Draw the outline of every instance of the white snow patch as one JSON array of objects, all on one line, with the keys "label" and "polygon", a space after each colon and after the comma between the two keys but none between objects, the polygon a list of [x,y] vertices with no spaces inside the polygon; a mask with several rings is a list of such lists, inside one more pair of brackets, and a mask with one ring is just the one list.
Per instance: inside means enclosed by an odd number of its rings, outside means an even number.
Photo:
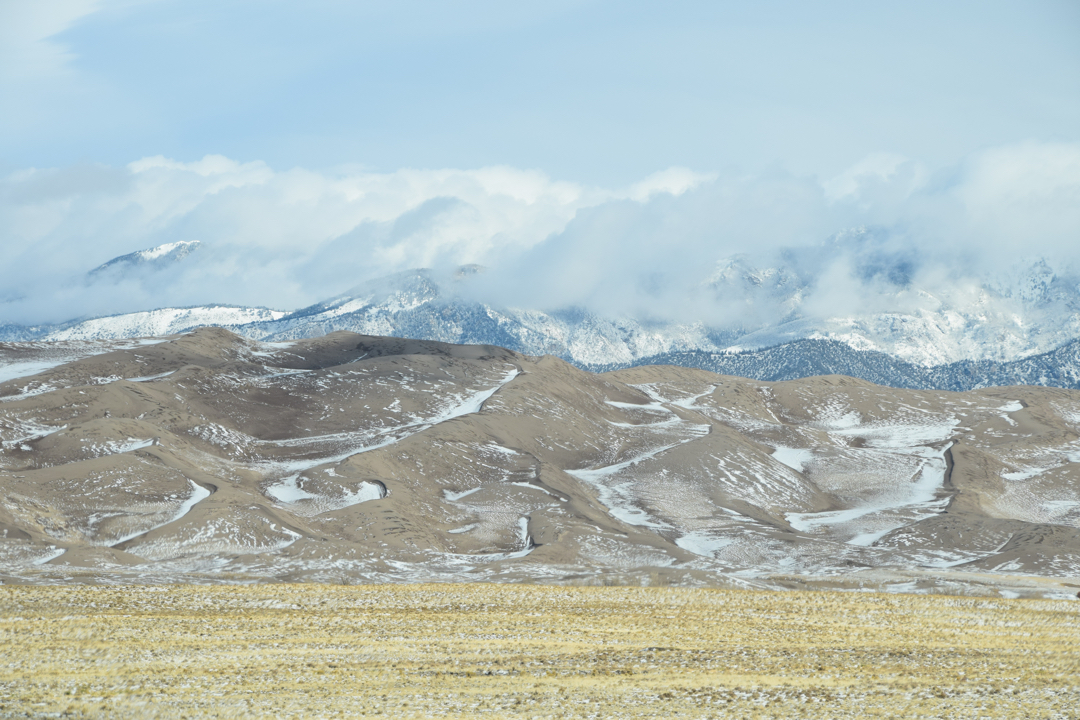
[{"label": "white snow patch", "polygon": [[146,345],[156,344],[165,340],[155,338],[151,339],[131,340],[118,343],[79,342],[64,344],[54,343],[50,337],[49,341],[36,341],[25,343],[14,343],[20,347],[38,349],[46,348],[51,357],[24,361],[0,362],[0,383],[24,377],[32,376],[72,362],[117,350],[130,349]]},{"label": "white snow patch", "polygon": [[377,483],[361,482],[359,488],[354,492],[347,492],[344,497],[345,507],[372,500],[382,499],[385,495],[385,492],[382,486]]},{"label": "white snow patch", "polygon": [[199,241],[176,241],[178,242],[167,243],[150,249],[138,251],[132,254],[145,261],[153,260],[162,257],[179,249],[200,245]]},{"label": "white snow patch", "polygon": [[489,450],[510,456],[516,456],[521,454],[516,451],[497,444],[488,444],[483,446],[485,450]]},{"label": "white snow patch", "polygon": [[63,430],[67,429],[67,425],[61,426],[48,426],[39,424],[36,420],[16,420],[13,424],[13,428],[17,433],[12,439],[0,442],[0,449],[7,447],[16,447],[28,441],[34,441]]},{"label": "white snow patch", "polygon": [[896,583],[888,584],[883,587],[883,591],[890,593],[913,593],[917,591],[917,581],[910,581],[903,583]]},{"label": "white snow patch", "polygon": [[669,401],[672,404],[685,409],[692,410],[697,410],[696,403],[700,398],[710,395],[716,390],[717,386],[714,385],[709,387],[709,389],[701,393],[678,400]]},{"label": "white snow patch", "polygon": [[729,537],[719,537],[699,532],[692,532],[683,535],[675,541],[677,546],[695,554],[706,557],[713,557],[716,552],[734,543],[736,539]]},{"label": "white snow patch", "polygon": [[30,564],[35,565],[43,565],[59,557],[65,553],[67,549],[52,547],[47,553],[32,560]]},{"label": "white snow patch", "polygon": [[278,501],[288,503],[294,503],[302,500],[315,498],[317,496],[302,489],[298,486],[299,474],[294,474],[279,483],[266,488],[267,494]]},{"label": "white snow patch", "polygon": [[866,447],[880,449],[908,449],[927,446],[948,440],[953,434],[960,421],[954,417],[949,417],[934,423],[915,423],[909,424],[853,426],[829,431],[833,434],[865,438]]},{"label": "white snow patch", "polygon": [[432,425],[465,415],[480,412],[484,403],[489,399],[499,390],[520,374],[520,369],[514,368],[495,386],[488,390],[478,392],[440,417],[437,417],[427,422]]},{"label": "white snow patch", "polygon": [[566,470],[567,473],[593,486],[598,492],[600,502],[608,509],[610,514],[617,519],[631,525],[648,527],[656,529],[668,528],[667,525],[653,518],[644,510],[633,504],[633,479],[614,485],[605,483],[604,479],[621,471],[688,441],[683,441],[660,447],[620,463],[593,469]]},{"label": "white snow patch", "polygon": [[38,374],[72,361],[79,358],[64,358],[57,360],[42,360],[8,363],[0,366],[0,383],[6,382],[11,380]]},{"label": "white snow patch", "polygon": [[[339,449],[334,455],[312,459],[296,460],[265,461],[259,464],[264,473],[270,474],[281,473],[289,476],[265,488],[265,493],[282,502],[291,503],[316,497],[298,486],[299,474],[323,464],[338,463],[354,455],[385,447],[441,423],[469,414],[479,412],[485,402],[521,372],[515,367],[504,376],[495,387],[473,393],[463,398],[454,398],[458,404],[448,406],[431,418],[418,420],[399,426],[354,433],[341,433],[276,441],[263,441],[263,443],[284,447],[325,444],[335,445]],[[323,498],[331,503],[336,502],[331,498]]]},{"label": "white snow patch", "polygon": [[1021,482],[1038,476],[1053,469],[1052,467],[1027,467],[1025,468],[1019,468],[1011,472],[1005,472],[1000,475],[1003,479],[1014,482]]},{"label": "white snow patch", "polygon": [[167,371],[156,375],[150,376],[128,378],[129,381],[134,382],[148,382],[158,380],[172,375],[175,371]]},{"label": "white snow patch", "polygon": [[1047,500],[1042,503],[1051,515],[1063,515],[1073,508],[1080,507],[1080,501],[1068,500]]},{"label": "white snow patch", "polygon": [[298,341],[288,341],[286,342],[257,342],[252,344],[258,349],[248,350],[249,354],[256,357],[271,358],[275,357],[280,351],[289,349],[296,345]]},{"label": "white snow patch", "polygon": [[283,482],[267,488],[267,493],[279,502],[294,504],[306,500],[311,500],[311,508],[304,508],[309,511],[298,513],[303,515],[320,514],[353,506],[365,502],[385,498],[385,490],[380,483],[361,482],[356,491],[344,491],[341,495],[315,494],[300,487],[298,474],[286,478]]},{"label": "white snow patch", "polygon": [[708,435],[711,429],[710,425],[689,423],[683,420],[673,411],[661,403],[665,401],[651,384],[633,385],[655,401],[649,404],[636,404],[605,400],[607,404],[622,409],[644,410],[650,412],[660,412],[672,416],[664,421],[635,426],[641,428],[654,430],[662,428],[665,435],[682,428],[688,435],[675,442],[661,445],[622,462],[596,468],[585,468],[565,471],[569,474],[587,483],[597,490],[599,500],[608,510],[612,517],[631,525],[667,530],[668,525],[654,518],[635,503],[634,478],[629,476],[621,482],[610,479],[631,467],[680,445]]},{"label": "white snow patch", "polygon": [[147,529],[137,531],[113,540],[108,545],[112,547],[135,538],[146,534],[171,523],[178,521],[191,511],[196,504],[210,496],[211,492],[203,486],[197,484],[189,479],[188,481],[192,490],[191,496],[186,500],[182,502],[175,515],[168,520],[164,522]]},{"label": "white snow patch", "polygon": [[566,499],[559,496],[542,487],[526,482],[518,482],[516,481],[509,484],[530,489],[544,493],[560,501],[566,501]]},{"label": "white snow patch", "polygon": [[23,392],[19,394],[15,395],[0,397],[0,402],[9,402],[20,401],[32,397],[53,391],[58,389],[58,386],[48,383],[42,383],[32,388],[24,387]]},{"label": "white snow patch", "polygon": [[824,415],[817,421],[813,425],[832,432],[838,431],[849,430],[860,427],[862,420],[861,415],[856,411],[852,410],[842,415],[836,414],[828,415]]},{"label": "white snow patch", "polygon": [[192,308],[165,308],[87,320],[65,329],[49,334],[46,340],[81,340],[133,338],[137,337],[154,338],[141,344],[150,344],[167,341],[160,336],[174,335],[200,327],[213,326],[232,326],[279,319],[287,313],[259,308],[205,306]]},{"label": "white snow patch", "polygon": [[1000,416],[1011,426],[1016,426],[1016,421],[1011,418],[1010,414],[1022,410],[1023,406],[1021,402],[1013,400],[1007,403],[999,408]]},{"label": "white snow patch", "polygon": [[946,467],[944,456],[951,442],[938,451],[927,448],[910,448],[925,451],[920,469],[909,482],[899,479],[891,492],[880,493],[864,504],[840,510],[810,513],[786,513],[786,520],[797,531],[809,534],[825,533],[852,545],[869,546],[889,532],[943,511],[950,499],[938,497],[943,489]]},{"label": "white snow patch", "polygon": [[640,404],[615,401],[605,399],[605,403],[612,406],[620,409],[635,410],[653,412],[658,412],[666,414],[671,414],[671,410],[658,403]]},{"label": "white snow patch", "polygon": [[132,438],[123,443],[114,442],[110,443],[106,443],[108,450],[107,454],[118,454],[130,452],[152,446],[156,444],[156,440],[152,438],[150,439],[136,439]]},{"label": "white snow patch", "polygon": [[468,490],[459,492],[455,492],[443,489],[444,496],[448,501],[455,502],[464,498],[482,489],[482,485]]},{"label": "white snow patch", "polygon": [[536,548],[528,531],[529,517],[520,517],[518,523],[518,534],[522,545],[522,549],[513,552],[490,554],[486,556],[491,559],[515,559],[525,557]]},{"label": "white snow patch", "polygon": [[782,446],[776,446],[772,455],[776,460],[797,472],[802,473],[813,459],[814,456],[812,451],[808,449],[798,448],[793,448]]}]

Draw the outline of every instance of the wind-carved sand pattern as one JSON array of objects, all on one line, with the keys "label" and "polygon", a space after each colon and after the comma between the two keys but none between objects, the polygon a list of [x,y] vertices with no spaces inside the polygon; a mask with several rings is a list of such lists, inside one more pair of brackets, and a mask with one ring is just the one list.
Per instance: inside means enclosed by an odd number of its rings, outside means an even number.
[{"label": "wind-carved sand pattern", "polygon": [[[4,583],[135,582],[489,582],[839,589],[1053,598],[1075,597],[1080,560],[1080,392],[1044,388],[1001,388],[961,394],[897,390],[837,376],[768,384],[665,365],[589,374],[551,357],[528,357],[492,346],[466,346],[340,333],[309,340],[259,344],[213,328],[172,338],[98,346],[71,362],[54,363],[63,348],[5,346],[20,375],[0,384],[0,576]],[[40,373],[21,375],[41,359]]]},{"label": "wind-carved sand pattern", "polygon": [[950,498],[944,486],[947,468],[945,455],[953,444],[951,438],[958,422],[955,417],[935,417],[914,411],[898,418],[902,422],[889,424],[863,424],[857,411],[850,411],[839,418],[826,416],[815,424],[833,437],[862,439],[865,447],[819,450],[778,447],[773,456],[801,473],[806,473],[819,487],[844,492],[850,506],[842,509],[810,513],[788,513],[786,519],[795,530],[809,534],[818,534],[853,545],[869,546],[888,533],[944,511]]},{"label": "wind-carved sand pattern", "polygon": [[[111,538],[103,543],[109,546],[114,547],[147,534],[152,531],[180,520],[192,510],[197,504],[211,495],[211,491],[189,480],[191,491],[190,496],[180,502],[178,507],[174,510],[161,522],[129,532],[116,538]],[[170,500],[178,499],[176,495],[170,497]]]},{"label": "wind-carved sand pattern", "polygon": [[616,519],[628,524],[657,529],[669,527],[666,523],[650,516],[647,511],[635,503],[637,496],[634,488],[635,466],[677,446],[708,434],[710,425],[689,423],[683,420],[657,398],[652,403],[642,404],[608,401],[607,404],[625,411],[633,417],[641,419],[640,424],[612,422],[616,426],[635,429],[652,436],[649,441],[656,446],[624,460],[600,467],[566,471],[571,475],[589,484],[598,491],[600,501]]},{"label": "wind-carved sand pattern", "polygon": [[[421,418],[414,415],[403,425],[327,435],[261,443],[278,449],[295,448],[311,457],[301,460],[282,460],[259,463],[255,466],[269,477],[291,472],[287,477],[264,488],[267,495],[292,507],[293,512],[303,515],[314,515],[345,508],[365,501],[380,499],[386,495],[386,488],[380,483],[361,483],[355,491],[343,491],[335,496],[321,495],[307,491],[299,484],[303,474],[319,467],[336,464],[353,455],[385,447],[444,422],[480,411],[485,401],[517,376],[520,370],[514,366],[492,387],[462,395],[451,393],[435,410],[435,415]],[[332,477],[337,476],[332,468],[324,468],[323,473]]]}]

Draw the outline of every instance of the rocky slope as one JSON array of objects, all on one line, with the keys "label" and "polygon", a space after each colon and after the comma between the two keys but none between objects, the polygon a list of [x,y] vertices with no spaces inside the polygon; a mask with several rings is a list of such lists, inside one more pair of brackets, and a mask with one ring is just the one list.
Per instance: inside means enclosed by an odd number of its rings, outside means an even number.
[{"label": "rocky slope", "polygon": [[93,579],[456,581],[647,582],[774,587],[813,585],[1021,594],[1072,594],[1063,581],[1080,575],[1080,392],[1016,386],[961,394],[891,389],[836,375],[770,384],[670,366],[638,367],[601,375],[584,372],[554,357],[531,357],[493,346],[465,346],[343,333],[287,343],[258,343],[216,328],[151,343],[95,346],[93,355],[48,368],[32,365],[34,356],[57,351],[47,344],[4,345],[0,356],[23,363],[0,387],[0,573],[6,582]]}]

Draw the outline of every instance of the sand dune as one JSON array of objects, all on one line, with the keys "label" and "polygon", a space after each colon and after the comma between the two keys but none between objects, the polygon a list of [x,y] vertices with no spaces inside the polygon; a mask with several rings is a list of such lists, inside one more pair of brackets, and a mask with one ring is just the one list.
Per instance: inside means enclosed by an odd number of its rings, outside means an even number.
[{"label": "sand dune", "polygon": [[671,366],[640,367],[601,375],[586,373],[552,357],[530,357],[492,346],[464,346],[342,333],[288,343],[257,343],[214,328],[171,338],[80,347],[74,360],[48,344],[4,345],[2,356],[25,373],[0,384],[0,579],[7,583],[156,580],[194,582],[269,580],[342,582],[469,581],[648,584],[770,588],[808,587],[1069,597],[1080,571],[1080,392],[1032,387],[997,388],[967,393],[896,390],[836,375],[770,384]]}]

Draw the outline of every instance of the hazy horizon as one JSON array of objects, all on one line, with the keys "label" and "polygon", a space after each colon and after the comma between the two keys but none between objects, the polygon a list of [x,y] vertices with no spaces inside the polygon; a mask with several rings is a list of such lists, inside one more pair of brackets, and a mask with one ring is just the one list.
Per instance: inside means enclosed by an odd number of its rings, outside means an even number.
[{"label": "hazy horizon", "polygon": [[[779,311],[707,289],[728,264],[793,271],[805,286],[800,311],[813,318],[869,311],[910,312],[925,289],[939,299],[990,283],[1005,285],[1041,257],[1062,277],[1075,276],[1080,217],[1080,8],[1070,2],[907,4],[902,8],[870,8],[858,3],[686,3],[674,6],[588,2],[502,5],[488,2],[379,4],[320,2],[303,7],[140,0],[61,0],[0,6],[0,89],[9,100],[0,127],[0,322],[30,324],[169,306],[221,303],[295,309],[335,295],[363,281],[412,268],[481,263],[490,269],[468,292],[484,302],[545,309],[576,306],[607,314],[722,323],[747,312],[769,318]],[[202,244],[188,259],[164,271],[105,278],[86,274],[116,256],[181,240]]]}]

